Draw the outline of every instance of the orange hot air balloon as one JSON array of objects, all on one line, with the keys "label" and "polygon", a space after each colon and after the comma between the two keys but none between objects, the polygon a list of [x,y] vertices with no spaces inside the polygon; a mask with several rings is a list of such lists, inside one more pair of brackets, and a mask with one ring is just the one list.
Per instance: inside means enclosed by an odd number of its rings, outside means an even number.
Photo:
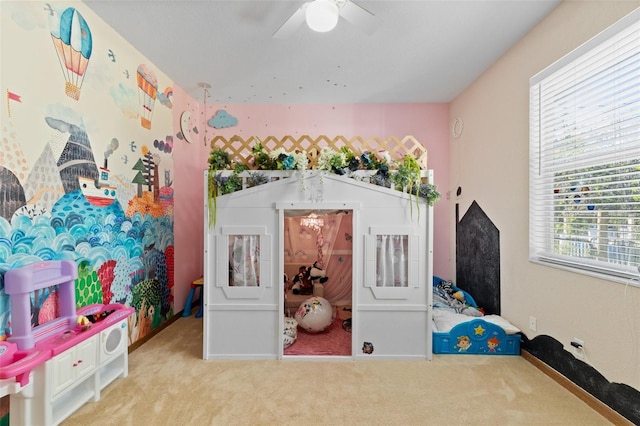
[{"label": "orange hot air balloon", "polygon": [[137,78],[139,101],[141,105],[141,126],[147,129],[151,129],[151,123],[158,85],[157,80],[152,71],[148,69],[146,65],[142,64],[137,68]]},{"label": "orange hot air balloon", "polygon": [[80,92],[86,71],[92,51],[92,37],[90,29],[87,23],[79,12],[74,7],[69,7],[63,11],[60,17],[59,25],[54,26],[51,31],[52,38],[65,79],[65,93],[70,97],[79,101]]}]

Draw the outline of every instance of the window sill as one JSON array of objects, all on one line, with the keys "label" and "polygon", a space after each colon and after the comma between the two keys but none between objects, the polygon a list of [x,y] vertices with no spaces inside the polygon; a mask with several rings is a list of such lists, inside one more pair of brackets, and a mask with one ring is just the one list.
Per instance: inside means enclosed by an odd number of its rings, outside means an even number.
[{"label": "window sill", "polygon": [[579,268],[560,261],[537,258],[531,258],[528,260],[532,263],[561,270],[584,275],[621,284],[640,288],[640,273],[635,275],[630,274],[627,276],[609,274],[588,269]]}]

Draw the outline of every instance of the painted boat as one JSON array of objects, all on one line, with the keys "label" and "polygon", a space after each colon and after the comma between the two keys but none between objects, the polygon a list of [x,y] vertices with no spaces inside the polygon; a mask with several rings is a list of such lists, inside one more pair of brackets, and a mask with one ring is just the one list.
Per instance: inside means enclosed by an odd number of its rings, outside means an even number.
[{"label": "painted boat", "polygon": [[117,187],[109,185],[109,170],[101,167],[99,171],[99,180],[97,184],[93,179],[79,176],[78,179],[79,185],[82,192],[87,201],[94,206],[103,207],[111,205],[115,200],[117,192]]}]

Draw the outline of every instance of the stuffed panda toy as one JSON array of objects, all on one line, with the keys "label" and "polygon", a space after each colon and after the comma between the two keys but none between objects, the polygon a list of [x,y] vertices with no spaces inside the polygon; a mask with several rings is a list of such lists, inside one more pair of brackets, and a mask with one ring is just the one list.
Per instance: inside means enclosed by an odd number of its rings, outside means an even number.
[{"label": "stuffed panda toy", "polygon": [[319,266],[317,261],[310,267],[309,268],[309,278],[312,283],[319,282],[323,284],[327,282],[329,278],[329,277],[326,276],[326,272],[321,268]]},{"label": "stuffed panda toy", "polygon": [[330,279],[326,276],[326,272],[321,268],[319,266],[317,260],[312,266],[306,267],[302,266],[293,281],[292,292],[295,294],[309,295],[313,293],[313,285],[317,282],[324,284]]}]

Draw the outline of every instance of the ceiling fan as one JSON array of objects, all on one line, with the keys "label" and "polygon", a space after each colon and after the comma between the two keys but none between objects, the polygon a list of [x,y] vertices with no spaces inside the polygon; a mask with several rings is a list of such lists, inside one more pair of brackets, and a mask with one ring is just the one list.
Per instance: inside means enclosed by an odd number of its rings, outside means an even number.
[{"label": "ceiling fan", "polygon": [[350,0],[312,0],[304,3],[295,11],[273,35],[274,38],[283,39],[290,37],[305,21],[312,30],[319,32],[325,32],[330,31],[336,26],[340,16],[369,35],[375,30],[378,20],[376,16],[367,10]]}]

